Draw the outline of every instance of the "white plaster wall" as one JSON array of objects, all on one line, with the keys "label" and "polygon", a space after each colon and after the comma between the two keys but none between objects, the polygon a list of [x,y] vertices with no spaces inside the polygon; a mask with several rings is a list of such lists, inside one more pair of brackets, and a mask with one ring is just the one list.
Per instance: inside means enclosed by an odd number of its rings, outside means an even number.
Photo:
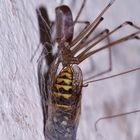
[{"label": "white plaster wall", "polygon": [[[0,139],[5,140],[44,140],[43,133],[42,112],[38,87],[37,76],[37,63],[36,61],[41,51],[39,50],[36,55],[34,60],[31,62],[30,60],[39,42],[38,24],[35,9],[42,5],[46,5],[52,20],[54,19],[54,8],[61,2],[54,0],[19,0],[0,0]],[[134,114],[117,119],[104,120],[99,123],[98,132],[95,132],[94,123],[100,117],[107,115],[130,111],[137,109],[140,109],[139,96],[140,98],[140,72],[138,71],[127,75],[91,84],[86,88],[83,89],[82,114],[78,131],[78,140],[121,140],[138,140],[140,137],[139,133],[140,129],[139,125],[140,113]],[[129,20],[140,26],[139,10],[140,0],[116,0],[112,7],[106,12],[104,21],[98,29],[99,32],[105,28],[113,29],[124,21]],[[130,41],[130,42],[119,45],[113,48],[113,70],[112,74],[120,72],[140,66],[140,41]],[[87,0],[87,3],[80,19],[92,21],[105,6],[110,1],[106,0]],[[99,53],[92,60],[88,60],[80,65],[86,78],[90,72],[94,72],[90,66],[92,63],[95,68],[95,73],[99,70],[105,69],[108,63],[107,54]],[[116,36],[112,36],[111,39],[114,40],[121,35],[131,32],[130,27],[126,27],[120,32]],[[76,14],[82,0],[74,1],[74,6],[71,6],[74,15]],[[87,65],[89,63],[89,67],[87,70]]]}]

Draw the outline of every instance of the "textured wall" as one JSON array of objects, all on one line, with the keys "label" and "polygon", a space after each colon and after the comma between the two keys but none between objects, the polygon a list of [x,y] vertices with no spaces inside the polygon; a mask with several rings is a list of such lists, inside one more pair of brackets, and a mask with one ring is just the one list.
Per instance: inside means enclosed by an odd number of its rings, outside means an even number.
[{"label": "textured wall", "polygon": [[[32,62],[30,60],[39,43],[38,22],[37,24],[36,9],[41,5],[45,5],[47,8],[51,19],[54,20],[54,8],[61,2],[54,0],[29,0],[31,1],[23,0],[8,0],[10,1],[1,0],[0,5],[0,74],[0,138],[4,140],[44,140],[43,134],[42,113],[37,78],[37,60],[41,51],[41,46]],[[140,113],[114,119],[106,120],[101,121],[98,125],[98,132],[95,131],[94,125],[96,120],[100,117],[108,115],[140,109],[139,96],[140,98],[140,72],[138,71],[126,75],[90,84],[89,86],[83,89],[82,112],[78,134],[78,140],[104,140],[102,139],[111,140],[125,140],[140,139],[140,134],[139,136],[140,129],[139,125]],[[106,13],[104,17],[105,19],[95,33],[99,32],[105,28],[113,29],[120,24],[127,20],[129,20],[140,26],[139,10],[140,0],[117,0]],[[118,45],[112,49],[113,63],[113,71],[109,74],[114,74],[140,66],[140,41],[129,41],[129,42]],[[103,52],[99,53],[92,58],[84,62],[80,65],[83,71],[85,78],[89,76],[105,69],[108,67],[108,55],[107,50]],[[110,1],[106,0],[88,0],[80,19],[92,21],[105,6]],[[127,26],[113,36],[111,36],[111,40],[114,40],[123,35],[133,32],[131,27]],[[81,0],[74,1],[69,3],[71,6],[74,16],[75,16],[81,4]],[[80,26],[76,26],[76,33],[80,30]]]}]

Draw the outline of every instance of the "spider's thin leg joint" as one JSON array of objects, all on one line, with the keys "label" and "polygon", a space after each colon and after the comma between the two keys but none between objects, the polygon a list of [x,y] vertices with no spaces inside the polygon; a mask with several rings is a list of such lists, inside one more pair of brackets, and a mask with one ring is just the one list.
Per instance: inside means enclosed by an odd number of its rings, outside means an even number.
[{"label": "spider's thin leg joint", "polygon": [[102,31],[102,34],[107,33],[105,34],[109,33],[109,29],[105,29],[103,33]]},{"label": "spider's thin leg joint", "polygon": [[126,21],[117,28],[120,28],[126,25],[129,25],[139,30],[140,30],[140,27],[139,27],[132,22],[130,21]]},{"label": "spider's thin leg joint", "polygon": [[133,25],[133,22],[129,21],[126,21],[127,24],[132,25]]},{"label": "spider's thin leg joint", "polygon": [[104,20],[103,16],[102,18],[101,16],[100,21]]},{"label": "spider's thin leg joint", "polygon": [[[140,38],[137,34],[138,34],[138,32],[133,34],[129,37],[131,38],[138,39]],[[139,31],[139,33],[140,33],[140,32]],[[129,39],[129,38],[128,37],[128,39]]]},{"label": "spider's thin leg joint", "polygon": [[133,23],[130,21],[126,21],[123,23],[119,26],[118,25],[118,29],[128,24],[129,25],[133,26]]},{"label": "spider's thin leg joint", "polygon": [[90,22],[89,21],[85,21],[86,24],[90,24]]},{"label": "spider's thin leg joint", "polygon": [[135,39],[140,39],[140,37],[138,36],[134,36]]},{"label": "spider's thin leg joint", "polygon": [[82,87],[88,87],[88,83],[83,83]]}]

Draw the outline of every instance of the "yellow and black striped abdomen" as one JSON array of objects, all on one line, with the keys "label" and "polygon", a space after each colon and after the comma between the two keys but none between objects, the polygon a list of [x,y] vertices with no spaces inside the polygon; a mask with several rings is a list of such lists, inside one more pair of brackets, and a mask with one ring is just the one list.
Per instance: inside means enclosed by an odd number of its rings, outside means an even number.
[{"label": "yellow and black striped abdomen", "polygon": [[[51,134],[56,136],[52,139],[67,139],[67,137],[72,137],[69,139],[73,140],[76,134],[77,127],[79,123],[81,108],[81,92],[83,80],[81,79],[83,78],[81,69],[75,64],[73,64],[62,69],[58,75],[56,77],[54,82],[53,82],[50,80],[50,87],[51,91],[49,95],[48,114],[48,119],[46,124],[47,128],[48,128],[47,133],[53,133]],[[51,85],[52,83],[54,84],[52,85]]]},{"label": "yellow and black striped abdomen", "polygon": [[52,95],[53,93],[52,98],[52,102],[56,107],[61,108],[67,109],[71,109],[72,101],[73,103],[72,96],[72,87],[73,75],[71,67],[69,66],[70,67],[65,67],[58,75],[56,78],[56,81],[54,85]]}]

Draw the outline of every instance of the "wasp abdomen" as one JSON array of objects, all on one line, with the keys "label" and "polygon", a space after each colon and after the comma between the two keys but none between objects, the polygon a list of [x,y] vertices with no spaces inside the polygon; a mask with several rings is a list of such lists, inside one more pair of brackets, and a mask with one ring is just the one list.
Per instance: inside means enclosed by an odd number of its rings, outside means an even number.
[{"label": "wasp abdomen", "polygon": [[[81,93],[82,85],[83,81],[82,72],[78,66],[76,65],[71,65],[62,69],[58,75],[56,77],[54,82],[53,83],[51,79],[49,82],[49,86],[50,92],[48,110],[48,119],[46,125],[46,129],[45,134],[49,140],[72,140],[76,140],[76,136],[77,128],[79,121],[81,109]],[[50,77],[56,76],[51,72],[53,72],[53,68],[50,72]],[[49,137],[51,136],[52,138]]]},{"label": "wasp abdomen", "polygon": [[56,79],[56,81],[54,85],[54,88],[52,94],[53,94],[52,96],[52,100],[53,104],[59,108],[70,109],[71,107],[72,101],[73,103],[72,98],[72,86],[73,74],[71,68],[72,67],[67,67],[63,69],[58,75]]}]

